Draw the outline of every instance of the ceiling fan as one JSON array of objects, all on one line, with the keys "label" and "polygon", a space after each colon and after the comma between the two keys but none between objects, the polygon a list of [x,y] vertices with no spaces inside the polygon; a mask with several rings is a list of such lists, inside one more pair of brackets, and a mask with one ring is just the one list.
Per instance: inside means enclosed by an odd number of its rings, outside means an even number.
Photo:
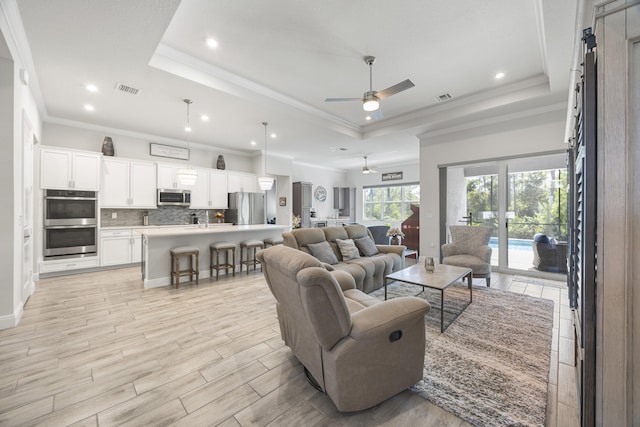
[{"label": "ceiling fan", "polygon": [[368,112],[375,111],[379,108],[379,101],[386,98],[415,86],[409,79],[403,81],[378,92],[372,89],[372,67],[376,58],[373,56],[365,56],[364,59],[365,63],[369,65],[370,77],[370,82],[369,91],[365,92],[361,98],[326,98],[325,102],[359,101],[363,102],[363,109]]},{"label": "ceiling fan", "polygon": [[363,174],[376,173],[378,171],[369,167],[368,168],[367,156],[364,156],[365,165],[363,166],[362,171]]}]

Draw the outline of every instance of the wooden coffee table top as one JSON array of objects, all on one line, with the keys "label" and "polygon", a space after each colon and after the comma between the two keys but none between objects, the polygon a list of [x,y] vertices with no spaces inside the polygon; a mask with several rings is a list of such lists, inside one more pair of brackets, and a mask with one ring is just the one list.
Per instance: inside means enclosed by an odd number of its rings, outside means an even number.
[{"label": "wooden coffee table top", "polygon": [[435,264],[435,272],[426,272],[424,265],[420,263],[390,274],[385,277],[389,280],[395,280],[440,290],[445,289],[455,282],[471,273],[473,269],[441,264]]}]

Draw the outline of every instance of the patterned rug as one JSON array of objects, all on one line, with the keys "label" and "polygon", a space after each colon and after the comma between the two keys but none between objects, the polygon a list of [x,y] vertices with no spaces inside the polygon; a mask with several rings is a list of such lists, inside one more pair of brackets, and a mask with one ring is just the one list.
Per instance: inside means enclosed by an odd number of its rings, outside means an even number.
[{"label": "patterned rug", "polygon": [[[428,400],[474,425],[481,426],[544,426],[545,422],[553,320],[553,301],[525,296],[495,289],[473,287],[473,303],[464,308],[469,302],[469,292],[466,286],[455,285],[445,290],[445,326],[449,325],[444,333],[440,333],[440,293],[427,289],[418,296],[426,299],[431,305],[431,309],[425,319],[426,327],[426,344],[424,377],[422,381],[413,386],[413,390]],[[422,290],[419,286],[395,282],[389,285],[389,297],[414,295]],[[371,295],[384,299],[384,289],[380,289]]]}]

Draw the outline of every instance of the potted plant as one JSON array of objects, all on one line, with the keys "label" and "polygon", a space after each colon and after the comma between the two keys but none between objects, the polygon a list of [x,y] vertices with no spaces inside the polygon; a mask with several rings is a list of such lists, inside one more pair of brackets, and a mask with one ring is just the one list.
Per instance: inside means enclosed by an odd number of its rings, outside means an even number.
[{"label": "potted plant", "polygon": [[390,244],[393,245],[399,245],[401,240],[405,235],[400,229],[396,227],[392,227],[387,231],[386,236],[391,238]]}]

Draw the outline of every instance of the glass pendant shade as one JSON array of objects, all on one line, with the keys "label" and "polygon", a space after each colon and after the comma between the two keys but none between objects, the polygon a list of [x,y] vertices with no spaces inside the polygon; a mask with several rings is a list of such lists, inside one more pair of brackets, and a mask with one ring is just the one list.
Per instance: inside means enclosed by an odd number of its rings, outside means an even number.
[{"label": "glass pendant shade", "polygon": [[197,177],[197,173],[195,169],[189,167],[187,168],[181,168],[177,170],[177,176],[179,181],[181,185],[191,186],[195,184]]},{"label": "glass pendant shade", "polygon": [[267,191],[271,190],[272,187],[274,182],[274,179],[270,177],[263,176],[258,178],[258,180],[259,188],[263,191]]}]

